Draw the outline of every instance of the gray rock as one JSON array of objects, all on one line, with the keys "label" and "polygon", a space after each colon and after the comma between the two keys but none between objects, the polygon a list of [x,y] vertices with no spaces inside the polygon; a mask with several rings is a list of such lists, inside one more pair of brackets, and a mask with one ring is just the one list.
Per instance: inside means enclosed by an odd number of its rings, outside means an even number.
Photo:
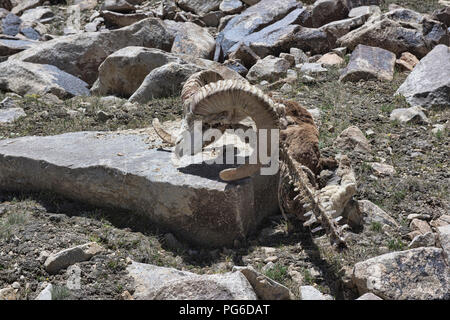
[{"label": "gray rock", "polygon": [[437,234],[439,246],[443,249],[443,252],[447,262],[450,266],[450,224],[442,226],[441,226],[437,228]]},{"label": "gray rock", "polygon": [[9,56],[22,51],[30,48],[35,45],[36,45],[36,42],[25,40],[0,39],[0,56]]},{"label": "gray rock", "polygon": [[370,292],[364,294],[363,295],[356,299],[357,300],[384,300],[382,299],[376,295]]},{"label": "gray rock", "polygon": [[304,63],[303,65],[302,63],[300,70],[302,73],[309,74],[317,74],[329,71],[325,68],[323,68],[321,63]]},{"label": "gray rock", "polygon": [[81,288],[81,268],[77,265],[73,265],[67,268],[67,270],[68,279],[66,281],[66,287],[71,290],[80,290]]},{"label": "gray rock", "polygon": [[430,300],[441,299],[446,300],[450,299],[450,270],[446,264],[443,255],[443,250],[435,248],[418,248],[409,250],[389,253],[355,264],[353,275],[353,280],[360,294],[371,292],[386,300]]},{"label": "gray rock", "polygon": [[250,34],[256,32],[269,25],[283,18],[287,14],[301,4],[294,0],[281,0],[275,3],[271,0],[261,0],[261,1],[247,9],[229,21],[223,31],[218,35],[216,51],[214,58],[217,62],[222,52],[226,56],[234,45]]},{"label": "gray rock", "polygon": [[398,55],[404,52],[410,52],[419,58],[423,57],[434,48],[437,44],[444,44],[448,45],[450,40],[448,30],[442,23],[428,18],[408,9],[398,9],[381,15],[373,14],[363,26],[348,33],[337,40],[337,46],[344,46],[352,50],[359,44],[382,48],[390,51]]},{"label": "gray rock", "polygon": [[432,18],[435,20],[437,20],[443,23],[448,27],[450,27],[450,6],[446,6],[446,7],[439,9],[435,10],[433,13]]},{"label": "gray rock", "polygon": [[290,45],[295,48],[299,48],[306,52],[311,52],[311,54],[321,54],[326,53],[330,51],[332,47],[332,42],[328,34],[323,30],[316,28],[300,27],[292,36]]},{"label": "gray rock", "polygon": [[9,58],[15,60],[45,64],[51,64],[66,72],[79,77],[89,84],[93,84],[98,75],[98,68],[105,58],[114,52],[122,48],[135,45],[135,46],[152,47],[170,51],[174,39],[171,33],[167,31],[166,25],[160,20],[156,18],[148,18],[130,26],[111,31],[88,33],[60,37],[53,40],[48,41],[12,56]]},{"label": "gray rock", "polygon": [[53,287],[52,284],[48,284],[39,294],[35,299],[36,300],[52,300],[52,291]]},{"label": "gray rock", "polygon": [[46,20],[51,18],[55,16],[52,10],[48,7],[37,7],[37,8],[26,10],[20,17],[22,21],[31,23],[34,22],[39,22],[42,20]]},{"label": "gray rock", "polygon": [[447,73],[442,70],[450,70],[450,47],[443,45],[438,45],[418,63],[402,85],[397,90],[396,94],[404,96],[410,105],[415,106],[420,106],[425,108],[438,107],[450,107],[450,78]]},{"label": "gray rock", "polygon": [[194,23],[188,22],[165,21],[165,23],[174,36],[174,41],[171,50],[172,53],[183,54],[187,54],[195,57],[208,59],[212,59],[213,57],[215,46],[215,40],[205,27],[203,28]]},{"label": "gray rock", "polygon": [[314,4],[312,11],[311,17],[312,21],[312,26],[317,28],[326,24],[333,21],[340,20],[344,19],[348,17],[349,10],[346,5],[345,0],[317,0]]},{"label": "gray rock", "polygon": [[[236,14],[234,15],[227,15],[221,18],[219,23],[218,30],[220,32],[224,29],[231,20],[237,16],[239,16]],[[216,50],[217,52],[217,47]]]},{"label": "gray rock", "polygon": [[104,250],[101,246],[94,242],[91,242],[86,244],[70,248],[60,251],[55,254],[51,254],[47,259],[44,264],[46,271],[51,274],[56,274],[62,269],[64,269],[76,263],[86,261],[98,254],[104,251]]},{"label": "gray rock", "polygon": [[34,28],[30,27],[23,27],[20,29],[20,33],[22,34],[27,38],[31,40],[39,40],[40,38],[40,34]]},{"label": "gray rock", "polygon": [[3,109],[4,108],[0,109],[0,124],[5,123],[11,123],[20,118],[26,116],[26,114],[22,108],[7,108]]},{"label": "gray rock", "polygon": [[172,62],[153,70],[147,75],[140,86],[136,91],[129,99],[130,102],[144,104],[154,99],[172,96],[179,94],[181,92],[183,83],[193,74],[201,70],[200,68],[192,64],[183,64]]},{"label": "gray rock", "polygon": [[126,47],[115,52],[107,57],[100,66],[98,70],[99,76],[91,90],[93,94],[104,96],[110,94],[114,94],[125,97],[130,97],[139,87],[147,75],[153,70],[170,62],[181,62],[180,58],[174,55],[158,49],[139,47]]},{"label": "gray rock", "polygon": [[175,0],[162,0],[159,7],[158,8],[157,13],[156,11],[158,17],[162,19],[174,19],[178,8],[175,3]]},{"label": "gray rock", "polygon": [[358,45],[353,52],[347,66],[343,71],[340,77],[340,81],[351,81],[355,82],[361,80],[377,79],[384,81],[391,81],[393,77],[396,58],[395,54],[384,49],[362,45]]},{"label": "gray rock", "polygon": [[92,21],[93,22],[88,23],[84,26],[84,30],[87,32],[96,32],[102,24],[104,21],[104,19],[102,18],[97,18]]},{"label": "gray rock", "polygon": [[295,65],[304,63],[308,62],[308,57],[301,49],[292,47],[294,48],[290,48],[290,54],[294,56],[295,60]]},{"label": "gray rock", "polygon": [[[237,73],[215,62],[186,55],[178,55],[166,52],[158,49],[139,47],[126,47],[114,53],[106,58],[99,68],[99,77],[93,86],[91,90],[93,94],[100,95],[114,94],[128,98],[134,94],[142,84],[151,71],[164,66],[170,63],[176,63],[182,65],[186,65],[186,67],[174,67],[161,69],[148,78],[146,84],[141,89],[141,91],[135,98],[141,97],[148,101],[152,95],[157,96],[166,96],[181,93],[180,84],[187,79],[184,77],[191,71],[202,69],[212,69],[219,73],[226,79],[242,79]],[[181,79],[175,79],[173,83],[164,78],[164,72],[168,76],[176,76],[177,71]],[[192,65],[197,66],[194,69]],[[146,88],[151,91],[145,91]]]},{"label": "gray rock", "polygon": [[126,13],[131,12],[135,10],[135,7],[131,4],[125,0],[105,0],[101,7],[101,11],[105,10]]},{"label": "gray rock", "polygon": [[353,17],[346,19],[331,22],[320,27],[319,30],[326,32],[328,38],[331,43],[333,48],[337,39],[345,35],[351,31],[356,29],[363,25],[367,21],[368,17],[366,14],[361,16]]},{"label": "gray rock", "polygon": [[396,172],[394,167],[385,163],[377,162],[369,162],[368,165],[370,166],[374,173],[380,176],[392,176]]},{"label": "gray rock", "polygon": [[362,16],[369,16],[375,13],[381,14],[381,10],[379,6],[359,6],[361,7],[356,7],[350,10],[348,17],[351,18]]},{"label": "gray rock", "polygon": [[449,225],[450,223],[450,215],[445,215],[445,214],[439,217],[439,218],[432,221],[431,222],[430,224],[436,228],[443,226]]},{"label": "gray rock", "polygon": [[364,223],[366,226],[370,226],[374,222],[380,223],[382,226],[386,225],[392,228],[396,229],[400,228],[400,226],[395,219],[394,220],[391,216],[369,200],[358,200],[358,206],[360,211],[363,217]]},{"label": "gray rock", "polygon": [[15,36],[20,32],[20,28],[22,21],[19,17],[12,13],[9,13],[6,17],[1,20],[2,24],[2,33],[6,35]]},{"label": "gray rock", "polygon": [[40,64],[16,61],[17,60],[9,60],[0,64],[0,68],[2,72],[0,75],[0,89],[7,91],[11,91],[21,95],[30,94],[38,94],[42,95],[46,93],[51,93],[61,98],[68,98],[74,96],[89,95],[90,93],[85,82],[63,71],[52,65]]},{"label": "gray rock", "polygon": [[189,11],[194,13],[200,16],[202,16],[206,14],[211,11],[217,11],[219,8],[220,4],[223,0],[177,0],[177,3],[179,7],[186,11]]},{"label": "gray rock", "polygon": [[242,43],[250,47],[256,54],[262,58],[266,57],[268,55],[273,55],[277,56],[282,52],[289,51],[290,48],[296,40],[296,35],[302,27],[298,25],[303,23],[304,18],[307,13],[306,9],[300,8],[292,11],[282,19],[264,28],[245,37],[238,43],[229,49],[228,54],[234,52],[238,47]]},{"label": "gray rock", "polygon": [[241,43],[234,52],[232,52],[229,56],[230,59],[236,60],[240,60],[243,65],[248,69],[250,69],[260,58],[253,50],[246,45],[242,43]]},{"label": "gray rock", "polygon": [[424,112],[423,108],[418,106],[414,106],[416,107],[404,108],[395,109],[391,112],[390,116],[390,120],[393,121],[398,121],[401,123],[428,123],[429,121]]},{"label": "gray rock", "polygon": [[129,13],[127,14],[105,10],[100,12],[101,16],[106,23],[108,25],[112,25],[120,27],[125,27],[131,25],[147,18],[151,17],[153,16],[149,13],[140,12],[138,13]]},{"label": "gray rock", "polygon": [[301,300],[333,300],[332,296],[322,294],[321,292],[314,287],[309,285],[307,286],[301,286],[300,289]]},{"label": "gray rock", "polygon": [[238,300],[256,300],[257,298],[250,284],[242,273],[236,272],[222,274],[206,275],[199,275],[189,272],[181,271],[171,268],[160,267],[152,265],[133,262],[127,269],[130,276],[134,279],[135,291],[133,298],[137,300]]},{"label": "gray rock", "polygon": [[250,266],[245,267],[233,267],[233,271],[241,272],[247,279],[252,286],[255,292],[259,299],[266,300],[290,300],[292,295],[288,288],[258,272]]},{"label": "gray rock", "polygon": [[258,60],[258,61],[249,71],[247,75],[247,79],[252,82],[255,83],[265,80],[273,82],[280,78],[285,77],[290,66],[290,63],[284,59],[275,57],[270,55],[262,59]]},{"label": "gray rock", "polygon": [[218,27],[222,18],[224,17],[224,13],[221,11],[212,11],[202,17],[201,19],[205,24],[208,27]]},{"label": "gray rock", "polygon": [[223,0],[220,5],[219,9],[227,14],[233,14],[241,12],[245,7],[243,3],[239,0]]},{"label": "gray rock", "polygon": [[43,4],[45,0],[21,0],[17,5],[13,7],[11,11],[13,14],[20,15],[25,11],[29,9],[35,8]]},{"label": "gray rock", "polygon": [[278,211],[277,191],[277,176],[257,176],[234,183],[226,183],[218,180],[218,174],[226,166],[197,163],[175,167],[171,160],[171,153],[150,148],[146,141],[148,134],[134,132],[80,132],[46,137],[26,137],[15,139],[0,140],[0,189],[5,190],[47,190],[77,200],[95,205],[111,207],[141,214],[163,229],[167,229],[180,239],[204,246],[215,246],[232,245],[234,240],[243,238],[249,233],[254,231],[263,218]]},{"label": "gray rock", "polygon": [[251,6],[256,4],[261,0],[243,0],[241,1],[250,6]]},{"label": "gray rock", "polygon": [[362,152],[362,153],[370,151],[370,147],[369,143],[364,134],[358,127],[354,126],[350,126],[350,127],[341,132],[339,136],[335,140],[334,144],[336,147],[357,152]]},{"label": "gray rock", "polygon": [[224,62],[223,65],[236,72],[242,76],[245,77],[249,70],[238,61],[230,59]]},{"label": "gray rock", "polygon": [[408,249],[410,249],[422,247],[434,247],[435,245],[435,237],[433,233],[432,232],[428,232],[426,233],[415,236],[408,246]]}]

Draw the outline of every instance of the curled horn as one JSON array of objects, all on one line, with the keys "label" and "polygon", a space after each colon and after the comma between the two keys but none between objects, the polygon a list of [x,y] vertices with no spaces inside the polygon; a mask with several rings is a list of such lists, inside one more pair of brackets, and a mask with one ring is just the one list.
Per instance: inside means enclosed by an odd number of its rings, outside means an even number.
[{"label": "curled horn", "polygon": [[[205,70],[196,73],[190,76],[183,87],[181,95],[182,100],[185,107],[185,112],[190,97],[200,90],[201,88],[209,83],[218,81],[224,78],[218,73],[214,71],[209,70]],[[158,119],[154,118],[152,122],[152,126],[159,137],[165,142],[171,145],[175,145],[177,138],[172,135],[163,129]]]},{"label": "curled horn", "polygon": [[156,118],[154,118],[152,122],[152,125],[155,131],[160,138],[165,142],[171,145],[175,145],[176,139],[175,137],[163,129],[158,119]]},{"label": "curled horn", "polygon": [[[264,129],[269,129],[267,146],[270,155],[270,129],[275,129],[279,128],[279,117],[277,107],[273,101],[258,88],[242,81],[226,80],[221,80],[202,87],[194,94],[189,99],[189,104],[190,110],[193,114],[207,118],[212,114],[227,113],[233,118],[235,123],[248,116],[252,118],[256,125],[257,129],[257,135],[259,138],[259,130]],[[231,181],[241,179],[250,176],[259,170],[262,166],[258,155],[257,160],[257,164],[247,164],[234,168],[221,171],[220,176],[223,181]]]}]

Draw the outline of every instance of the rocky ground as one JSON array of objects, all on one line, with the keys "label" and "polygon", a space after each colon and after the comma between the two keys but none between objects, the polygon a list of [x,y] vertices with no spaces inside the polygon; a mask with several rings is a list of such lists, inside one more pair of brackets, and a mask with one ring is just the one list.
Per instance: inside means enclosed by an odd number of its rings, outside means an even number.
[{"label": "rocky ground", "polygon": [[[404,110],[418,104],[416,98],[397,96],[396,92],[414,72],[393,64],[403,51],[404,43],[392,45],[391,63],[375,63],[374,69],[355,72],[358,81],[341,81],[344,73],[351,74],[352,60],[358,68],[356,51],[361,50],[362,60],[372,53],[355,45],[348,29],[338,41],[349,48],[332,56],[339,62],[328,62],[322,55],[337,48],[337,44],[319,53],[303,47],[306,55],[287,49],[282,42],[260,45],[250,42],[249,47],[260,55],[265,50],[282,52],[247,65],[244,54],[231,56],[224,64],[231,66],[232,77],[243,76],[266,91],[295,101],[316,112],[315,119],[320,131],[320,147],[322,155],[332,157],[342,152],[350,157],[359,187],[347,211],[347,221],[351,227],[347,232],[348,249],[341,251],[331,246],[326,233],[313,233],[297,221],[287,221],[279,214],[264,218],[256,232],[236,245],[210,249],[193,245],[179,239],[138,212],[93,206],[46,191],[10,191],[5,185],[0,190],[0,299],[42,299],[51,284],[51,299],[137,299],[150,294],[139,286],[147,276],[145,272],[129,271],[138,263],[171,268],[204,275],[226,275],[238,266],[248,266],[276,282],[267,288],[267,280],[252,281],[247,272],[242,272],[251,284],[250,290],[238,279],[229,280],[233,285],[246,287],[244,298],[253,298],[252,286],[258,297],[302,299],[356,299],[367,291],[386,299],[449,299],[450,278],[448,264],[450,209],[448,160],[450,156],[448,80],[444,80],[444,104],[441,96],[422,104],[423,109]],[[0,139],[34,136],[47,136],[80,131],[115,131],[150,127],[152,119],[179,120],[182,116],[182,103],[178,93],[181,83],[165,90],[171,93],[160,97],[152,82],[162,85],[157,75],[141,77],[148,87],[138,84],[131,90],[113,79],[111,69],[130,80],[135,73],[109,56],[120,47],[101,57],[112,60],[110,69],[87,66],[99,74],[97,83],[76,68],[62,70],[86,82],[75,86],[96,94],[91,96],[68,93],[73,87],[58,83],[46,82],[21,86],[0,76],[0,109],[19,114],[12,119],[2,111],[1,116],[7,118],[0,126]],[[105,11],[122,14],[135,15],[140,13],[182,22],[192,21],[208,32],[213,41],[219,33],[218,24],[205,25],[205,13],[184,9],[182,4],[171,8],[171,1],[165,1],[162,8],[159,1],[128,1],[138,6],[138,10],[118,9],[104,10],[105,1],[42,1],[28,8],[44,6],[53,12],[52,20],[34,23],[33,28],[40,33],[40,42],[57,41],[68,34],[76,35],[92,27],[100,34],[103,29],[118,30],[119,26],[109,22]],[[154,46],[175,55],[164,54],[165,62],[154,67],[168,77],[175,74],[183,78],[206,66],[202,59],[211,61],[215,45],[206,54],[185,37],[187,45],[169,48],[159,43]],[[443,1],[387,0],[380,4],[381,14],[393,9],[393,4],[432,16],[437,10],[447,10],[447,24],[450,14]],[[41,64],[51,63],[30,48],[14,56],[3,47],[0,56]],[[74,4],[87,6],[81,13],[81,30],[64,30],[70,12],[67,7]],[[71,254],[73,261],[51,269],[51,263],[58,260],[58,252],[89,243],[94,247]],[[405,45],[421,61],[438,43],[414,44]],[[326,15],[314,14],[313,1],[304,1],[313,17],[310,27],[315,32],[329,21],[322,21],[319,27],[313,25]],[[440,60],[443,75],[450,76],[450,60],[448,51]],[[226,11],[225,6],[213,12],[246,13],[241,1],[222,1],[243,8]],[[28,41],[21,32],[13,36],[0,35],[0,40]],[[169,289],[152,290],[151,297],[170,298]],[[375,47],[378,40],[366,36],[367,45]],[[14,13],[14,0],[9,8],[0,0],[0,6]],[[223,65],[218,63],[208,67],[223,72]],[[29,76],[17,75],[18,82],[27,82]],[[344,17],[332,17],[330,21],[340,21],[348,16],[348,9]],[[43,87],[56,86],[63,89],[46,91]],[[164,69],[169,61],[176,70]],[[133,63],[146,63],[133,57]],[[189,61],[183,54],[195,56]],[[1,63],[0,70],[10,71]],[[366,27],[365,21],[355,29]]]}]

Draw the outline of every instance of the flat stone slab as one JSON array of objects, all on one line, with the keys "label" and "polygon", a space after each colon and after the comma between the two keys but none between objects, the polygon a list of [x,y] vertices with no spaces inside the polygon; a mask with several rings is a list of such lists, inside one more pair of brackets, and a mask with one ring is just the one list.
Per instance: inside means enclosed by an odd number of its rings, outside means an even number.
[{"label": "flat stone slab", "polygon": [[450,107],[450,78],[449,74],[450,66],[450,48],[445,45],[437,45],[434,49],[423,58],[420,61],[414,68],[405,81],[399,88],[396,93],[405,97],[408,103],[413,106],[420,106],[425,108],[438,107]]},{"label": "flat stone slab", "polygon": [[277,176],[257,176],[232,183],[226,183],[219,180],[219,172],[230,165],[209,165],[200,162],[177,167],[171,162],[172,153],[166,150],[150,149],[150,145],[146,143],[147,135],[134,130],[121,132],[80,132],[44,137],[25,137],[13,139],[0,140],[0,190],[10,190],[51,191],[73,199],[99,206],[127,210],[148,216],[159,228],[167,229],[181,238],[198,245],[213,247],[233,244],[234,240],[241,240],[254,230],[263,217],[278,212],[277,191]]},{"label": "flat stone slab", "polygon": [[384,81],[390,81],[393,79],[394,69],[396,58],[395,54],[387,50],[381,48],[368,46],[360,44],[356,47],[351,56],[349,63],[340,76],[340,81],[351,81],[355,82],[364,79],[362,80],[376,79]]}]

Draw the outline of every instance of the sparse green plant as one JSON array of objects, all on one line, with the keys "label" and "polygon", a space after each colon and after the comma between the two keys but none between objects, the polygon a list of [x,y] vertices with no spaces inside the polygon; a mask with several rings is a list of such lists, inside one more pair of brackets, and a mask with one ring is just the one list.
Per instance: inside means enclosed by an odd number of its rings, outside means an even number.
[{"label": "sparse green plant", "polygon": [[8,240],[12,237],[13,231],[12,229],[14,225],[22,224],[25,222],[25,218],[24,214],[16,212],[13,212],[8,214],[1,220],[0,221],[0,239],[3,239]]},{"label": "sparse green plant", "polygon": [[314,284],[315,280],[315,278],[311,273],[309,269],[305,268],[303,268],[302,271],[303,279],[306,285],[310,285]]},{"label": "sparse green plant", "polygon": [[51,290],[52,301],[53,300],[67,300],[70,298],[71,294],[70,290],[67,287],[63,286],[53,286]]},{"label": "sparse green plant", "polygon": [[288,276],[287,271],[287,267],[279,263],[275,263],[273,267],[266,270],[264,274],[268,277],[275,281],[282,283],[286,280]]},{"label": "sparse green plant", "polygon": [[392,238],[394,239],[390,239],[387,243],[387,247],[388,245],[389,250],[394,251],[399,251],[403,250],[405,245],[402,241],[401,239],[397,238]]},{"label": "sparse green plant", "polygon": [[382,224],[379,222],[375,221],[371,223],[371,225],[370,229],[373,231],[377,232],[381,232],[382,230]]}]

